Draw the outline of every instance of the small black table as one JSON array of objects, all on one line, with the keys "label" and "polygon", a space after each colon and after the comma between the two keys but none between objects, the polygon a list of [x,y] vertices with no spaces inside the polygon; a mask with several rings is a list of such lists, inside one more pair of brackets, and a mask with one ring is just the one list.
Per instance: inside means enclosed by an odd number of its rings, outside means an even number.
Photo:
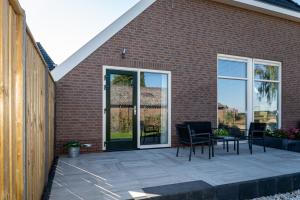
[{"label": "small black table", "polygon": [[229,136],[214,136],[213,139],[215,141],[222,141],[223,143],[223,149],[225,149],[225,143],[226,145],[226,149],[228,153],[229,151],[229,142],[232,141],[234,142],[234,150],[237,150],[237,154],[239,155],[239,137]]}]

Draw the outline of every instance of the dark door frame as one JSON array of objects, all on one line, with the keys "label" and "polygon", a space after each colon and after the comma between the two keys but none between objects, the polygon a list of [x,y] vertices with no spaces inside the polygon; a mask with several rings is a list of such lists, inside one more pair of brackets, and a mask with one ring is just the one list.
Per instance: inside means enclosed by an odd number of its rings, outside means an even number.
[{"label": "dark door frame", "polygon": [[[137,77],[137,72],[133,71],[127,71],[111,69],[106,69],[105,81],[106,103],[105,111],[106,113],[106,143],[105,141],[106,150],[109,151],[131,150],[137,149],[137,116],[138,118],[137,111],[137,82],[138,84]],[[132,83],[132,101],[133,111],[132,109],[133,124],[133,128],[132,132],[133,134],[132,141],[121,141],[123,140],[115,141],[111,141],[110,128],[111,124],[110,123],[110,115],[111,117],[110,108],[111,108],[110,99],[111,94],[110,87],[110,76],[113,74],[128,75],[132,75],[133,78]]]}]

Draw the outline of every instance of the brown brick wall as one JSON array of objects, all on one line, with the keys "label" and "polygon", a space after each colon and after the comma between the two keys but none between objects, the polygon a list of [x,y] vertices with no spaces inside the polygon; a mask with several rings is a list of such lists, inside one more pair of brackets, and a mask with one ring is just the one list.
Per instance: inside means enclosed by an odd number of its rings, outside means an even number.
[{"label": "brown brick wall", "polygon": [[[300,117],[300,103],[299,99],[300,93],[300,23],[290,21],[259,13],[222,4],[207,0],[176,0],[173,9],[167,0],[159,0],[70,72],[57,83],[57,111],[56,115],[57,133],[57,151],[61,150],[62,143],[70,139],[74,139],[93,144],[91,151],[101,151],[102,135],[102,66],[106,65],[165,70],[172,71],[172,141],[175,142],[175,134],[174,125],[185,120],[209,120],[216,123],[217,119],[217,76],[216,72],[217,54],[219,53],[278,61],[282,61],[282,126],[287,127],[295,126]],[[121,52],[123,48],[128,48],[126,59],[121,59]]]}]

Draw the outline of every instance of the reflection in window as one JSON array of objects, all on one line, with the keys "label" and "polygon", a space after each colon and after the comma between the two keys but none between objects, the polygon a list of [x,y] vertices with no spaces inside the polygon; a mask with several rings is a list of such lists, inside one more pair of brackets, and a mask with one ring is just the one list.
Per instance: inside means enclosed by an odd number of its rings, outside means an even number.
[{"label": "reflection in window", "polygon": [[109,77],[111,78],[110,83],[110,110],[110,134],[111,140],[133,140],[133,115],[132,117],[133,109],[133,88],[132,84],[133,76],[131,75],[121,75],[113,74]]},{"label": "reflection in window", "polygon": [[141,145],[164,144],[168,143],[168,74],[153,73],[145,72],[141,72],[140,77],[140,113],[141,141]]},{"label": "reflection in window", "polygon": [[278,80],[278,68],[277,66],[265,65],[259,64],[255,64],[255,69],[254,71],[255,79],[264,80]]},{"label": "reflection in window", "polygon": [[[248,123],[252,121],[256,122],[267,123],[269,129],[274,129],[279,128],[280,112],[279,100],[280,70],[280,63],[252,59],[250,58],[239,58],[228,56],[229,57],[223,56],[218,59],[218,120],[219,126],[227,126],[231,127],[235,126],[241,128],[247,128],[247,119]],[[249,64],[248,60],[252,60],[253,65]],[[252,104],[247,106],[247,100]],[[246,97],[249,93],[250,97]],[[249,72],[249,78],[247,72]]]},{"label": "reflection in window", "polygon": [[246,62],[234,61],[228,60],[224,60],[220,59],[218,62],[218,76],[226,76],[231,77],[246,78],[247,76],[247,64]]},{"label": "reflection in window", "polygon": [[254,120],[257,122],[267,123],[270,129],[276,129],[278,126],[278,83],[274,82],[270,82],[256,81],[254,87],[254,100],[253,104],[254,114]]},{"label": "reflection in window", "polygon": [[218,79],[218,120],[219,126],[237,127],[241,129],[246,129],[246,106],[247,108],[246,101],[246,91],[247,81],[243,80]]}]

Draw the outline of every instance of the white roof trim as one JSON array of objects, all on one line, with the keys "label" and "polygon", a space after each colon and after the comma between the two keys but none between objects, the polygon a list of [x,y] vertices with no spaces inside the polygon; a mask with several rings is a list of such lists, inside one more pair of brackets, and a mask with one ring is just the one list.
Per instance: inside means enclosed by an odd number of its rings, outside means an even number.
[{"label": "white roof trim", "polygon": [[270,4],[255,0],[212,0],[214,1],[239,7],[260,12],[274,16],[287,19],[298,22],[300,22],[300,12],[295,11],[285,8]]},{"label": "white roof trim", "polygon": [[53,69],[51,73],[53,77],[54,81],[58,81],[68,73],[91,54],[100,47],[128,24],[145,10],[153,4],[157,0],[142,0],[139,2],[129,10],[110,25],[87,43],[72,55],[68,58],[61,64],[54,69]]},{"label": "white roof trim", "polygon": [[[114,22],[96,36],[67,59],[61,64],[54,69],[51,73],[54,81],[58,81],[73,69],[80,63],[117,33],[122,29],[145,10],[153,4],[157,0],[140,0],[140,2],[138,3]],[[254,0],[212,0],[214,1],[239,7],[264,13],[298,22],[300,22],[300,13],[292,10],[269,4]]]}]

